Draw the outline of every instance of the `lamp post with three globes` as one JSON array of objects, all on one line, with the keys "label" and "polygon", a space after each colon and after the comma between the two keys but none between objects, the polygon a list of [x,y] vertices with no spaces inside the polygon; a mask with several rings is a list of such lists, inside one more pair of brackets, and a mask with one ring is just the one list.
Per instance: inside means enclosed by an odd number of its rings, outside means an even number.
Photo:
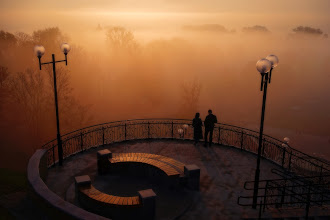
[{"label": "lamp post with three globes", "polygon": [[53,70],[54,90],[54,95],[55,103],[56,117],[57,131],[57,135],[58,153],[59,165],[62,166],[63,158],[63,151],[61,138],[60,131],[59,117],[58,104],[57,90],[56,77],[56,71],[55,64],[61,62],[65,62],[67,66],[67,55],[71,48],[69,44],[65,43],[61,44],[61,49],[65,56],[65,60],[61,60],[57,61],[55,59],[55,54],[52,54],[52,61],[43,63],[41,62],[41,58],[44,54],[45,53],[45,49],[42,45],[37,45],[34,47],[34,51],[37,56],[39,60],[39,67],[41,71],[42,64],[43,65],[48,64],[52,64],[53,66]]},{"label": "lamp post with three globes", "polygon": [[262,141],[264,122],[265,108],[267,93],[267,89],[268,85],[271,81],[271,75],[273,68],[275,68],[278,64],[279,61],[276,55],[270,55],[265,58],[261,59],[256,63],[256,67],[259,72],[260,72],[261,76],[261,86],[260,90],[263,91],[263,97],[262,108],[260,125],[259,142],[258,150],[257,165],[255,173],[254,187],[253,198],[253,203],[252,207],[255,208],[257,207],[258,189],[259,185],[260,169],[260,164],[262,145]]}]

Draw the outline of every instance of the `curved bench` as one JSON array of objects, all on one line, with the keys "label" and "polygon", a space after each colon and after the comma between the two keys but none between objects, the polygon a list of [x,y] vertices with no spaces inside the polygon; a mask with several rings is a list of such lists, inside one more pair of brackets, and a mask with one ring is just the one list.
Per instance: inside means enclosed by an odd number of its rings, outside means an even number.
[{"label": "curved bench", "polygon": [[86,176],[79,176],[75,177],[76,196],[81,206],[93,212],[104,216],[109,217],[116,219],[131,219],[137,217],[143,219],[154,219],[155,211],[155,203],[156,195],[152,189],[138,191],[138,196],[124,197],[112,195],[107,194],[102,192],[97,189],[91,184],[91,180],[89,176],[85,175]]},{"label": "curved bench", "polygon": [[113,158],[120,157],[137,157],[148,158],[161,161],[171,166],[175,169],[182,175],[184,174],[184,168],[185,164],[171,158],[170,158],[160,155],[145,153],[113,153],[112,156]]},{"label": "curved bench", "polygon": [[171,177],[175,177],[180,175],[180,173],[175,169],[171,166],[163,162],[156,160],[153,159],[136,156],[130,156],[132,157],[120,155],[117,157],[116,157],[109,159],[109,160],[111,164],[120,163],[125,163],[129,162],[142,163],[150,165],[159,169],[163,171],[167,176]]},{"label": "curved bench", "polygon": [[[154,171],[143,168],[139,170],[141,164],[145,164],[150,166],[156,168],[164,173],[169,179],[169,183],[173,186],[184,185],[191,189],[195,190],[199,190],[200,173],[200,169],[195,165],[186,165],[176,160],[160,155],[144,153],[113,153],[107,149],[97,151],[97,160],[98,170],[99,174],[106,174],[110,172],[114,172],[114,168],[116,168],[118,173],[120,173],[126,169],[128,164],[132,163],[131,171],[134,175],[139,173],[138,171],[146,172],[150,175],[151,172],[152,176]],[[114,166],[122,164],[125,166]]]},{"label": "curved bench", "polygon": [[113,205],[124,206],[137,206],[141,205],[141,203],[138,196],[130,197],[123,197],[106,194],[98,190],[92,185],[91,184],[90,188],[83,188],[79,189],[81,192],[82,193],[97,201],[102,202]]}]

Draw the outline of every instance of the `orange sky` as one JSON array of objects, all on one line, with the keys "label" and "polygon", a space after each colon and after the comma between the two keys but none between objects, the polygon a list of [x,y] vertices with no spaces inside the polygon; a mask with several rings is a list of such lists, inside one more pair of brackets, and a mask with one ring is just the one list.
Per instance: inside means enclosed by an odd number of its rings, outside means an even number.
[{"label": "orange sky", "polygon": [[99,0],[95,1],[79,0],[72,0],[68,1],[62,0],[53,1],[37,0],[0,0],[0,28],[9,31],[24,31],[28,32],[40,28],[44,28],[50,26],[58,26],[66,31],[77,30],[94,27],[99,23],[102,25],[120,25],[135,30],[145,30],[149,29],[158,30],[174,30],[184,25],[212,23],[220,24],[230,28],[239,29],[245,26],[260,25],[264,25],[268,27],[272,30],[278,30],[286,32],[296,26],[301,25],[313,26],[329,32],[330,28],[330,17],[328,14],[330,7],[330,0],[280,0],[276,1],[244,0],[225,1],[213,0],[199,1],[201,0],[142,0],[138,1],[132,0],[121,1],[117,0]]}]

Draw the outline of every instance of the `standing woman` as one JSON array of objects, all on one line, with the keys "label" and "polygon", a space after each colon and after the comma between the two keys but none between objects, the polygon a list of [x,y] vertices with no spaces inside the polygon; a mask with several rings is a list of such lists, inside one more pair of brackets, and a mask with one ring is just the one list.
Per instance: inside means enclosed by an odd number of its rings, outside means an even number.
[{"label": "standing woman", "polygon": [[198,113],[196,113],[195,118],[193,120],[192,125],[194,128],[194,141],[195,139],[194,145],[197,145],[200,139],[203,139],[202,132],[202,120],[200,118],[200,114]]}]

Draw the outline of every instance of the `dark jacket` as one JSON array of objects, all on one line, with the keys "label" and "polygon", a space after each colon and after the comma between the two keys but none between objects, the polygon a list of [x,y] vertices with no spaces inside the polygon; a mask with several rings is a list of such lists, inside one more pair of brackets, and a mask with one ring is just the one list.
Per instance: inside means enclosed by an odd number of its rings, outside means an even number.
[{"label": "dark jacket", "polygon": [[206,116],[204,123],[205,129],[209,130],[213,130],[214,128],[214,124],[217,123],[217,117],[215,115],[211,114],[210,114]]},{"label": "dark jacket", "polygon": [[203,138],[202,131],[202,120],[199,118],[194,118],[192,124],[192,125],[194,128],[194,139],[197,140],[201,139]]}]

